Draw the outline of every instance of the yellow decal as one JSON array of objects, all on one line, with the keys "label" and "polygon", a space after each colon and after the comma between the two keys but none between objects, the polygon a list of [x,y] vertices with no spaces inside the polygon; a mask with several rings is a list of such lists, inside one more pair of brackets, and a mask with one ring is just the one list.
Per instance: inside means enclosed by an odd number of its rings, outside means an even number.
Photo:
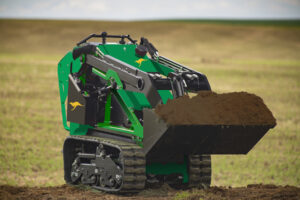
[{"label": "yellow decal", "polygon": [[79,106],[84,106],[77,101],[75,102],[70,102],[70,104],[73,108],[70,110],[73,111]]},{"label": "yellow decal", "polygon": [[140,65],[137,67],[140,67],[143,61],[147,61],[145,59],[141,58],[136,61],[134,61]]}]

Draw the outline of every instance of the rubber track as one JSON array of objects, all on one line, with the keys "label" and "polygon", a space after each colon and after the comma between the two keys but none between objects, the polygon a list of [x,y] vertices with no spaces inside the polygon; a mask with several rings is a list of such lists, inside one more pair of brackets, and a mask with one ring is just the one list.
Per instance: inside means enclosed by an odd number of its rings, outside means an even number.
[{"label": "rubber track", "polygon": [[206,188],[210,186],[211,182],[211,156],[209,155],[190,155],[189,158],[189,187],[195,187]]},{"label": "rubber track", "polygon": [[123,165],[124,172],[123,177],[123,183],[119,190],[113,191],[108,188],[107,190],[102,188],[101,190],[109,192],[120,193],[132,193],[139,192],[145,188],[146,175],[145,170],[146,161],[144,152],[143,152],[141,147],[135,144],[128,143],[116,140],[105,138],[100,137],[84,136],[72,136],[72,138],[78,138],[83,139],[87,141],[91,141],[101,143],[109,146],[114,147],[120,150],[121,158]]}]

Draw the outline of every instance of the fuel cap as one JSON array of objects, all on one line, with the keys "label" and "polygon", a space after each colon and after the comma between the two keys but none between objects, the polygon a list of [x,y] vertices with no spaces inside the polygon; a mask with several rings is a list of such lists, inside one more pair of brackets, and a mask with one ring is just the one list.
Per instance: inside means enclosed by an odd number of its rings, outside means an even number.
[{"label": "fuel cap", "polygon": [[141,56],[139,57],[144,57],[145,56],[147,52],[147,48],[146,47],[142,45],[138,45],[135,49],[136,55]]}]

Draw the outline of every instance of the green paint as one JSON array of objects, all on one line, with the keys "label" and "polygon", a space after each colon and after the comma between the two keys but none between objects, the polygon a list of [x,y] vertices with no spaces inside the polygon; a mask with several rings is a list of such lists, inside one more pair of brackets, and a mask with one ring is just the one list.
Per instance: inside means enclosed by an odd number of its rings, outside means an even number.
[{"label": "green paint", "polygon": [[167,75],[171,72],[174,72],[174,70],[172,70],[172,69],[161,64],[156,61],[151,60],[152,63],[156,70],[156,72],[158,72],[163,75],[165,76],[169,76]]},{"label": "green paint", "polygon": [[121,89],[117,91],[119,92],[118,93],[122,98],[127,107],[132,108],[132,109],[135,108],[134,101],[129,97],[128,93],[129,92],[122,89]]},{"label": "green paint", "polygon": [[122,89],[123,87],[122,81],[120,79],[117,73],[114,71],[110,69],[106,72],[106,74],[103,72],[95,68],[92,68],[92,72],[97,75],[101,77],[103,79],[108,81],[108,85],[111,85],[112,82],[116,82],[117,84],[118,89]]},{"label": "green paint", "polygon": [[[135,136],[137,141],[142,141],[143,135],[143,128],[136,116],[132,108],[127,105],[135,105],[131,103],[129,103],[131,99],[123,89],[123,85],[118,75],[115,71],[111,70],[107,70],[106,74],[97,69],[93,68],[92,71],[95,74],[99,76],[105,80],[107,80],[109,85],[113,83],[111,82],[116,82],[117,84],[118,89],[108,94],[107,99],[105,106],[105,118],[104,123],[98,123],[98,127],[105,128],[107,129],[121,132],[134,135]],[[111,125],[111,119],[110,121],[111,113],[111,96],[114,95],[117,99],[121,106],[123,110],[126,114],[128,118],[131,123],[131,125],[130,129],[122,127]]]},{"label": "green paint", "polygon": [[[137,141],[141,143],[143,136],[143,128],[136,116],[133,110],[141,110],[144,108],[152,108],[148,100],[143,93],[133,92],[124,90],[122,82],[116,72],[110,69],[106,73],[94,68],[93,67],[92,72],[108,82],[106,84],[111,85],[114,81],[117,85],[117,90],[107,96],[107,101],[105,105],[105,119],[103,123],[99,123],[98,126],[104,128],[118,131],[134,135]],[[147,72],[158,72],[163,75],[167,76],[172,70],[150,59],[146,56],[142,57],[142,58],[135,55],[135,51],[136,45],[132,44],[126,44],[122,45],[118,44],[108,44],[104,45],[98,45],[99,49],[105,54],[108,54],[141,70]],[[65,104],[68,93],[68,76],[70,72],[70,66],[72,62],[72,73],[75,73],[79,71],[81,67],[80,57],[73,61],[72,52],[68,52],[64,58],[58,63],[58,74],[61,103],[62,120],[65,129],[70,131],[73,134],[82,134],[86,132],[89,126],[72,123],[68,127],[66,116]],[[131,128],[118,127],[111,125],[111,95],[114,95],[118,100],[131,123]],[[168,99],[172,99],[173,97],[170,91],[158,91],[162,99],[163,103],[166,103]],[[84,73],[79,79],[85,84],[86,78]],[[81,57],[82,63],[86,59],[83,54]]]},{"label": "green paint", "polygon": [[[99,70],[95,68],[92,68],[92,72],[107,82],[107,85],[111,85],[116,82],[117,88],[112,90],[108,93],[105,105],[105,112],[104,121],[96,125],[102,128],[132,135],[138,145],[143,146],[143,127],[134,112],[136,110],[142,110],[145,108],[151,108],[149,101],[143,93],[128,91],[123,89],[123,84],[116,72],[111,69],[109,69],[105,72]],[[173,70],[150,59],[146,56],[142,57],[135,55],[136,44],[107,44],[105,45],[99,45],[98,47],[102,52],[122,61],[136,68],[145,72],[157,72],[166,77]],[[82,61],[83,63],[85,60],[85,55],[81,56],[81,63],[80,58],[73,60],[72,54],[70,51],[60,62],[58,65],[58,74],[61,103],[63,123],[65,129],[69,130],[71,135],[85,135],[89,129],[95,128],[88,125],[83,125],[71,122],[69,127],[66,120],[65,102],[68,94],[68,76],[70,72],[70,65],[72,62],[72,73],[76,73],[80,70]],[[187,158],[183,164],[174,163],[169,163],[165,164],[159,163],[155,163],[146,166],[146,174],[154,174],[167,175],[176,173],[183,175],[183,183],[189,182],[188,181]],[[126,114],[130,123],[130,127],[116,126],[111,123],[111,108],[112,94],[116,99]],[[158,92],[161,97],[164,104],[170,99],[174,99],[171,92],[167,90],[159,90]],[[79,78],[84,85],[86,81],[85,74]]]},{"label": "green paint", "polygon": [[[71,63],[72,65],[72,73],[76,73],[80,70],[81,66],[80,57],[75,60],[73,60],[72,52],[68,52],[61,60],[58,65],[58,78],[60,97],[61,108],[62,120],[64,128],[69,131],[71,135],[84,135],[91,126],[74,123],[71,122],[69,126],[66,118],[66,101],[68,94],[68,77],[70,73],[71,67]],[[81,76],[80,79],[85,82],[85,77]]]},{"label": "green paint", "polygon": [[86,74],[83,74],[83,75],[79,77],[79,78],[84,86],[85,86],[86,80]]},{"label": "green paint", "polygon": [[158,90],[158,92],[162,99],[164,105],[165,104],[166,104],[169,99],[173,99],[173,96],[171,92],[167,90]]},{"label": "green paint", "polygon": [[121,132],[129,134],[134,134],[134,130],[119,126],[112,125],[108,123],[98,123],[98,127],[104,128],[110,130]]},{"label": "green paint", "polygon": [[68,76],[70,72],[70,65],[73,59],[72,57],[72,53],[70,52],[68,52],[64,58],[59,62],[58,67],[58,80],[60,96],[61,109],[63,125],[65,129],[69,131],[70,129],[70,128],[67,123],[66,116],[65,103],[68,93]]},{"label": "green paint", "polygon": [[70,123],[70,135],[86,135],[87,132],[89,128],[93,128],[92,127],[88,125],[84,125],[71,122]]},{"label": "green paint", "polygon": [[[116,72],[110,69],[106,73],[94,68],[93,67],[92,72],[108,82],[106,84],[111,85],[114,81],[117,85],[117,90],[112,93],[109,93],[107,97],[107,101],[105,105],[105,119],[103,123],[99,123],[98,126],[109,129],[128,133],[137,137],[137,141],[142,141],[143,135],[143,128],[136,116],[133,110],[141,110],[144,108],[152,108],[148,100],[143,93],[133,92],[124,90],[122,82]],[[136,45],[132,44],[126,44],[122,45],[118,44],[108,44],[104,45],[98,45],[99,49],[105,54],[108,54],[141,70],[147,72],[158,72],[163,75],[167,76],[172,70],[150,59],[146,56],[142,57],[142,58],[135,55],[135,51]],[[58,74],[61,103],[62,120],[65,129],[71,131],[71,134],[83,134],[88,126],[71,123],[69,128],[67,123],[65,105],[68,93],[68,76],[70,72],[70,66],[72,62],[72,73],[75,73],[79,71],[81,67],[81,63],[80,58],[84,63],[85,57],[84,55],[73,61],[72,52],[68,52],[64,58],[58,63]],[[118,127],[111,125],[111,95],[114,95],[118,100],[131,123],[131,128]],[[166,103],[168,99],[172,99],[173,97],[170,91],[158,91],[162,99],[163,103]],[[84,73],[79,79],[85,84],[86,78]]]},{"label": "green paint", "polygon": [[183,177],[183,183],[187,183],[189,179],[188,174],[187,163],[187,159],[186,157],[184,163],[180,164],[174,163],[168,163],[164,164],[160,163],[154,163],[147,165],[146,166],[146,174],[166,175],[175,174],[181,174]]},{"label": "green paint", "polygon": [[[169,73],[175,71],[171,69],[170,68],[160,64],[157,62],[150,59],[145,55],[144,57],[140,57],[135,54],[135,51],[136,45],[132,44],[123,44],[125,45],[117,44],[107,44],[105,45],[100,45],[98,46],[101,51],[105,54],[107,54],[124,62],[145,72],[158,72],[165,76],[167,76]],[[137,62],[140,58],[141,59],[145,60],[140,63],[140,64]]]},{"label": "green paint", "polygon": [[142,141],[143,137],[143,127],[136,116],[133,109],[126,106],[126,105],[119,93],[119,90],[117,90],[114,94],[121,106],[123,110],[126,114],[128,118],[131,123],[131,126],[134,131],[134,135],[138,137],[136,138],[138,141]]},{"label": "green paint", "polygon": [[[135,51],[136,45],[132,44],[126,44],[122,45],[118,44],[107,44],[105,45],[98,45],[99,49],[105,54],[108,54],[136,68],[145,72],[158,72],[165,76],[166,76],[171,72],[173,72],[173,70],[150,59],[146,56],[142,57],[136,56]],[[126,104],[136,110],[141,110],[144,108],[151,108],[150,104],[148,100],[143,93],[133,92],[129,91],[125,91],[120,94],[125,101]],[[166,103],[168,99],[172,99],[173,97],[170,91],[158,91],[164,103]],[[137,61],[142,58],[143,60],[140,64]]]},{"label": "green paint", "polygon": [[128,97],[133,104],[133,108],[136,110],[142,110],[144,108],[151,108],[151,106],[145,95],[142,93],[133,92],[129,91],[125,91]]}]

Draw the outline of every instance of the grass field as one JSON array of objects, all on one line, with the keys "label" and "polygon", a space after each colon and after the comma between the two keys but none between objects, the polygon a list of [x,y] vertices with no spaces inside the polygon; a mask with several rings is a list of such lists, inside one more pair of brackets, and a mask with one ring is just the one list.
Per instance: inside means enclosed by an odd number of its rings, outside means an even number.
[{"label": "grass field", "polygon": [[63,184],[63,167],[61,151],[63,142],[68,133],[62,127],[60,112],[59,96],[57,80],[57,64],[67,51],[72,49],[77,42],[90,33],[106,31],[113,34],[130,34],[134,39],[145,35],[159,50],[160,54],[175,60],[206,74],[211,84],[213,90],[218,92],[245,91],[257,94],[262,97],[277,119],[277,126],[262,139],[248,155],[213,156],[213,176],[212,185],[233,186],[242,186],[257,183],[270,183],[280,185],[291,185],[300,186],[300,25],[278,26],[270,24],[267,26],[251,24],[206,23],[168,21],[164,22],[108,22],[86,21],[44,21],[0,20],[0,163],[0,184],[37,186],[58,185]]}]

